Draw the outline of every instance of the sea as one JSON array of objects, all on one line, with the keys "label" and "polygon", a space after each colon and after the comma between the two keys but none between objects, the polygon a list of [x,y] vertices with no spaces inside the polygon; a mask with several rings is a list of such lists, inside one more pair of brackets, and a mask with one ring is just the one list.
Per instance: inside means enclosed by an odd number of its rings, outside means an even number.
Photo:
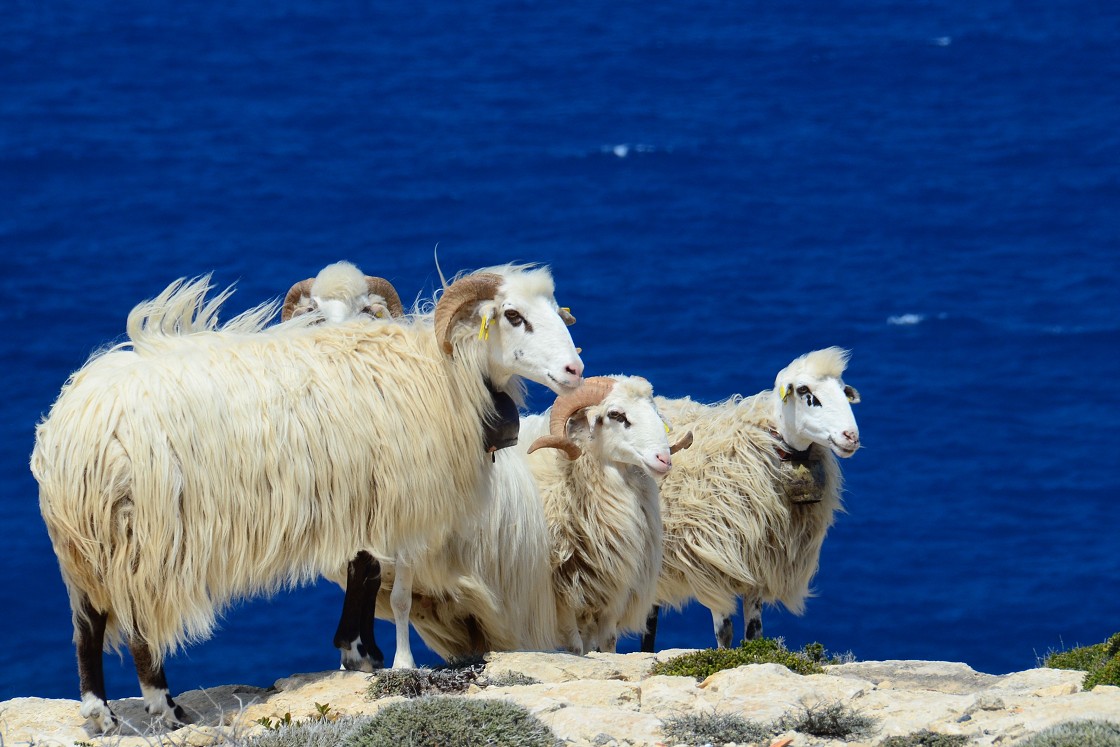
[{"label": "sea", "polygon": [[[766,609],[763,630],[795,649],[813,641],[854,658],[950,660],[996,674],[1033,668],[1048,652],[1101,642],[1120,629],[1120,449],[1115,442],[1120,403],[1120,4],[1086,0],[854,0],[635,2],[252,0],[10,0],[0,21],[0,326],[3,330],[0,456],[0,696],[78,697],[69,605],[39,509],[29,462],[35,431],[68,376],[94,352],[123,338],[128,311],[178,278],[209,275],[215,288],[236,287],[220,318],[281,297],[293,283],[342,258],[393,282],[407,302],[432,295],[445,274],[516,260],[550,266],[589,374],[628,373],[648,377],[659,394],[713,401],[770,388],[779,369],[804,352],[836,344],[852,351],[846,380],[863,394],[855,409],[865,447],[844,463],[846,509],[826,539],[805,613]],[[294,673],[337,668],[332,638],[343,593],[321,582],[234,604],[214,635],[167,660],[172,691],[236,683],[265,686]],[[713,646],[709,613],[695,604],[661,617],[660,648]],[[110,698],[140,694],[128,656],[106,656]],[[552,395],[534,384],[528,409],[544,410]],[[377,625],[388,658],[394,649],[389,624]],[[421,664],[441,662],[416,639]]]}]

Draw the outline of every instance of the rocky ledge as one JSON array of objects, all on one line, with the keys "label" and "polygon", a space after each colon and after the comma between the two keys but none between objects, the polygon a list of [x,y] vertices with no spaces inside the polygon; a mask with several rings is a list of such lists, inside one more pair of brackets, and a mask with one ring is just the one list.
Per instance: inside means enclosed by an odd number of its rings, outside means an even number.
[{"label": "rocky ledge", "polygon": [[[874,745],[889,737],[925,730],[965,736],[978,745],[1005,745],[1056,724],[1075,719],[1120,720],[1120,688],[1100,685],[1087,692],[1081,689],[1082,672],[1041,668],[999,676],[980,673],[961,663],[921,661],[869,661],[827,666],[824,674],[798,675],[777,664],[749,665],[716,673],[700,683],[689,677],[650,676],[653,663],[685,652],[679,650],[648,654],[594,654],[584,657],[558,653],[506,653],[489,655],[486,674],[520,673],[538,682],[534,685],[471,687],[461,698],[505,698],[525,706],[569,745],[669,745],[661,728],[667,718],[716,711],[768,723],[794,710],[839,702],[875,719],[875,736],[866,741],[841,743],[790,732],[793,747],[837,744]],[[21,698],[0,702],[0,745],[49,745],[104,744],[119,746],[244,744],[246,739],[267,728],[260,721],[314,720],[326,706],[332,716],[372,715],[401,696],[370,700],[366,693],[371,676],[354,672],[330,671],[279,679],[270,689],[233,685],[181,693],[177,701],[193,716],[193,725],[172,731],[150,723],[138,698],[113,701],[114,710],[128,725],[103,740],[92,734],[79,715],[77,700]]]}]

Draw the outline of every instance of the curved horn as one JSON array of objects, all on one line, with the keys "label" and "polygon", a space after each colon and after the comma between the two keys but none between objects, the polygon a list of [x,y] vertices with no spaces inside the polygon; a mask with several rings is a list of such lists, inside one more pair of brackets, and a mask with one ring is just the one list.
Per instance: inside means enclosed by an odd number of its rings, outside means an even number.
[{"label": "curved horn", "polygon": [[692,431],[688,431],[675,443],[670,448],[670,454],[674,454],[681,450],[688,449],[693,443],[694,439]]},{"label": "curved horn", "polygon": [[613,388],[614,380],[608,377],[591,377],[583,380],[582,385],[573,392],[557,397],[553,405],[550,417],[549,435],[537,438],[526,452],[531,453],[540,448],[554,448],[564,451],[570,460],[578,458],[582,452],[579,446],[567,436],[567,422],[578,410],[601,403]]},{"label": "curved horn", "polygon": [[390,316],[398,318],[404,315],[404,311],[399,296],[394,287],[390,282],[382,278],[374,276],[366,276],[366,280],[368,292],[379,296],[385,299]]},{"label": "curved horn", "polygon": [[287,321],[296,315],[295,312],[300,301],[305,297],[310,298],[310,293],[314,278],[309,278],[295,284],[290,288],[285,297],[281,313],[281,322]]},{"label": "curved horn", "polygon": [[566,326],[570,326],[576,323],[576,318],[571,314],[570,309],[561,306],[558,313]]},{"label": "curved horn", "polygon": [[451,330],[458,318],[469,310],[473,304],[479,301],[493,299],[504,280],[502,276],[491,273],[480,273],[464,277],[448,286],[437,303],[434,316],[434,331],[445,353],[450,356],[453,352],[450,336]]}]

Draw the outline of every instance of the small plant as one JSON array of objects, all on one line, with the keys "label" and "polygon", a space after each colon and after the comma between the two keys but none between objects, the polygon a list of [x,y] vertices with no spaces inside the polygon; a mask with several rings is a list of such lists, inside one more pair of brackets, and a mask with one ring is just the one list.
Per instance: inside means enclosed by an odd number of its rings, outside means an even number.
[{"label": "small plant", "polygon": [[1060,723],[1016,743],[1014,747],[1120,747],[1120,723],[1097,720],[1085,720]]},{"label": "small plant", "polygon": [[345,742],[358,727],[369,721],[370,717],[340,718],[336,720],[315,720],[278,727],[249,738],[244,741],[233,742],[236,747],[337,747]]},{"label": "small plant", "polygon": [[500,687],[523,686],[540,684],[540,680],[529,676],[519,672],[508,671],[504,671],[491,676],[489,675],[480,680],[480,684],[487,686]]},{"label": "small plant", "polygon": [[1057,669],[1086,671],[1086,675],[1082,682],[1083,689],[1088,690],[1100,684],[1120,686],[1120,633],[1116,633],[1103,643],[1050,653],[1043,662],[1043,666]]},{"label": "small plant", "polygon": [[354,730],[343,747],[398,747],[402,745],[454,747],[554,747],[558,740],[551,730],[521,706],[505,700],[473,699],[442,696],[429,696],[385,706],[371,719]]},{"label": "small plant", "polygon": [[270,730],[275,730],[285,726],[291,726],[293,722],[290,712],[286,712],[283,717],[280,717],[275,720],[269,717],[262,717],[254,721]]},{"label": "small plant", "polygon": [[780,664],[799,674],[823,673],[822,663],[834,663],[825,659],[824,647],[818,643],[807,644],[801,652],[792,652],[786,649],[781,639],[760,638],[744,641],[739,647],[731,649],[706,649],[681,655],[664,662],[655,663],[650,674],[658,675],[691,676],[701,680],[716,672],[748,664],[773,663]]},{"label": "small plant", "polygon": [[1088,672],[1082,683],[1083,690],[1090,690],[1099,685],[1105,685],[1120,686],[1120,655],[1114,655],[1098,668],[1092,671]]},{"label": "small plant", "polygon": [[904,736],[895,736],[889,737],[878,744],[878,747],[964,747],[970,740],[966,735],[957,735],[943,734],[924,729]]},{"label": "small plant", "polygon": [[840,702],[833,702],[804,707],[800,712],[788,714],[777,722],[776,726],[779,731],[796,731],[813,736],[824,738],[846,740],[858,739],[870,737],[875,733],[877,721],[873,718],[863,714]]},{"label": "small plant", "polygon": [[687,714],[666,719],[663,725],[663,735],[673,743],[698,744],[753,743],[763,742],[776,733],[772,727],[732,714],[714,712],[706,713]]},{"label": "small plant", "polygon": [[481,677],[485,664],[480,660],[463,663],[456,663],[430,669],[424,668],[404,670],[383,670],[376,675],[367,690],[368,697],[375,699],[396,695],[413,698],[436,693],[455,694],[464,692]]}]

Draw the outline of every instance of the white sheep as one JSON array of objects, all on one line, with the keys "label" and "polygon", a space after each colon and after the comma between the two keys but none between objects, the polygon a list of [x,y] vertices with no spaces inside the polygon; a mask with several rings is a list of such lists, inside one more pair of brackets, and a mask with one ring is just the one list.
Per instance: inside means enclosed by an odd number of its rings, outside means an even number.
[{"label": "white sheep", "polygon": [[[619,615],[643,622],[657,581],[656,556],[660,545],[655,486],[648,473],[659,474],[668,467],[671,449],[666,439],[664,424],[654,407],[648,382],[635,377],[591,379],[574,394],[559,398],[550,415],[523,417],[520,447],[498,452],[494,480],[494,499],[479,526],[457,533],[451,542],[419,564],[414,579],[413,625],[429,647],[448,660],[495,650],[540,650],[568,646],[575,651],[584,651],[570,592],[557,598],[553,583],[558,579],[571,584],[568,568],[587,559],[598,564],[584,571],[596,591],[612,583],[625,590],[618,599],[626,614],[614,610],[620,605],[597,604],[603,611],[596,623],[586,623],[588,647],[611,647]],[[563,450],[572,459],[582,451],[564,431],[568,418],[574,418],[571,434],[586,444],[585,469],[574,471],[560,465],[556,471],[570,477],[572,483],[553,486],[551,525],[530,462],[547,473],[554,460],[548,451],[529,457],[527,450],[550,446]],[[586,523],[613,522],[587,539],[595,547],[579,548],[559,572],[555,567],[558,553],[568,552],[574,522],[568,510],[584,511]],[[378,616],[388,617],[392,569],[386,569],[386,580],[381,589]],[[573,486],[583,499],[606,487],[603,506],[588,508],[567,490]],[[612,532],[625,536],[630,544],[604,547],[601,539]],[[551,421],[556,432],[525,448],[529,438],[547,433]],[[590,600],[580,597],[580,618],[589,618]],[[566,621],[563,634],[557,624],[557,608]],[[436,578],[455,579],[452,584],[433,583]],[[598,577],[612,573],[610,582]],[[585,432],[594,428],[594,440]]]},{"label": "white sheep", "polygon": [[[447,660],[495,651],[550,650],[557,646],[555,598],[553,594],[549,531],[541,499],[524,455],[513,448],[497,451],[491,480],[492,498],[478,522],[460,527],[445,543],[418,560],[414,567],[411,623],[428,647]],[[378,617],[392,619],[391,594],[396,587],[393,565],[384,565],[376,608]],[[349,586],[346,597],[357,604]]]},{"label": "white sheep", "polygon": [[662,526],[657,481],[670,472],[673,452],[688,445],[689,435],[671,448],[667,436],[668,429],[654,403],[650,382],[639,377],[593,377],[574,392],[560,396],[548,414],[523,419],[522,432],[526,441],[542,431],[548,422],[548,435],[541,435],[527,448],[529,462],[542,497],[551,537],[551,552],[560,644],[576,654],[594,650],[613,652],[618,634],[645,630],[646,616],[654,602],[662,551]]},{"label": "white sheep", "polygon": [[308,278],[293,285],[286,294],[281,312],[281,320],[286,321],[296,316],[318,311],[330,322],[342,322],[362,314],[377,318],[402,317],[404,312],[399,296],[391,283],[379,277],[365,276],[353,263],[341,261],[326,266],[313,278]]},{"label": "white sheep", "polygon": [[[281,322],[306,314],[319,312],[327,323],[339,323],[362,317],[381,319],[400,318],[405,314],[399,295],[391,283],[383,278],[365,275],[356,265],[345,260],[326,265],[316,276],[296,283],[287,291],[281,312]],[[348,564],[345,580],[335,579],[347,591],[333,643],[340,651],[341,667],[348,670],[371,671],[384,665],[384,657],[375,640],[373,604],[362,601],[376,595],[381,582],[381,564],[367,552],[361,551]]]},{"label": "white sheep", "polygon": [[[418,560],[412,569],[414,601],[410,619],[417,622],[431,648],[446,657],[482,650],[549,647],[556,619],[551,594],[541,584],[549,584],[550,570],[547,561],[547,530],[531,476],[524,462],[498,453],[492,476],[495,496],[478,521],[464,524],[442,545]],[[384,657],[375,640],[374,621],[377,598],[380,592],[382,617],[395,619],[390,597],[396,575],[392,562],[380,562],[363,550],[349,562],[345,577],[333,577],[346,590],[333,644],[340,651],[342,669],[371,672],[383,665]],[[315,279],[298,282],[288,291],[282,321],[318,310],[328,322],[336,323],[362,316],[400,318],[402,311],[397,292],[387,280],[366,276],[351,263],[341,262],[326,266]],[[486,423],[486,448],[492,451],[516,441],[519,412],[508,395],[494,391],[498,420]],[[433,613],[434,600],[438,600],[438,610],[447,616],[455,610],[467,610],[455,626],[425,627],[424,620]],[[499,557],[482,558],[478,543],[488,541],[485,547],[493,556],[512,546],[520,549],[524,556],[515,563]],[[489,590],[496,585],[504,591],[500,602]],[[532,547],[536,537],[543,537],[543,552]],[[532,493],[531,500],[510,500],[523,493]],[[565,322],[575,323],[565,308]]]},{"label": "white sheep", "polygon": [[[821,545],[841,506],[842,477],[836,457],[849,458],[860,446],[859,432],[850,404],[860,401],[858,392],[841,379],[848,362],[848,352],[834,346],[799,357],[777,375],[774,388],[747,398],[737,396],[710,406],[687,399],[657,399],[658,407],[675,428],[689,429],[695,436],[693,448],[679,458],[661,486],[665,539],[663,563],[657,594],[658,604],[678,607],[693,598],[711,610],[718,646],[729,647],[733,635],[731,619],[739,596],[744,597],[745,638],[761,636],[761,604],[780,602],[793,613],[801,614],[818,564]],[[653,651],[657,608],[653,609],[642,649]]]},{"label": "white sheep", "polygon": [[[297,320],[265,329],[277,306],[259,306],[219,328],[215,316],[228,291],[207,302],[208,280],[176,282],[154,300],[134,307],[126,324],[130,341],[94,356],[67,381],[48,415],[38,426],[30,467],[40,486],[40,508],[68,590],[74,621],[83,715],[104,732],[117,722],[105,698],[101,648],[127,643],[136,665],[147,711],[174,724],[186,717],[170,695],[161,661],[182,645],[209,635],[221,610],[237,599],[308,581],[344,568],[357,550],[406,563],[483,510],[489,495],[490,457],[485,453],[483,422],[494,415],[491,387],[520,397],[522,376],[562,392],[579,384],[583,368],[553,296],[553,280],[546,269],[506,266],[465,276],[448,287],[435,307],[434,326],[424,319],[397,324],[346,323],[323,326]],[[410,595],[391,600],[406,633]]]}]

